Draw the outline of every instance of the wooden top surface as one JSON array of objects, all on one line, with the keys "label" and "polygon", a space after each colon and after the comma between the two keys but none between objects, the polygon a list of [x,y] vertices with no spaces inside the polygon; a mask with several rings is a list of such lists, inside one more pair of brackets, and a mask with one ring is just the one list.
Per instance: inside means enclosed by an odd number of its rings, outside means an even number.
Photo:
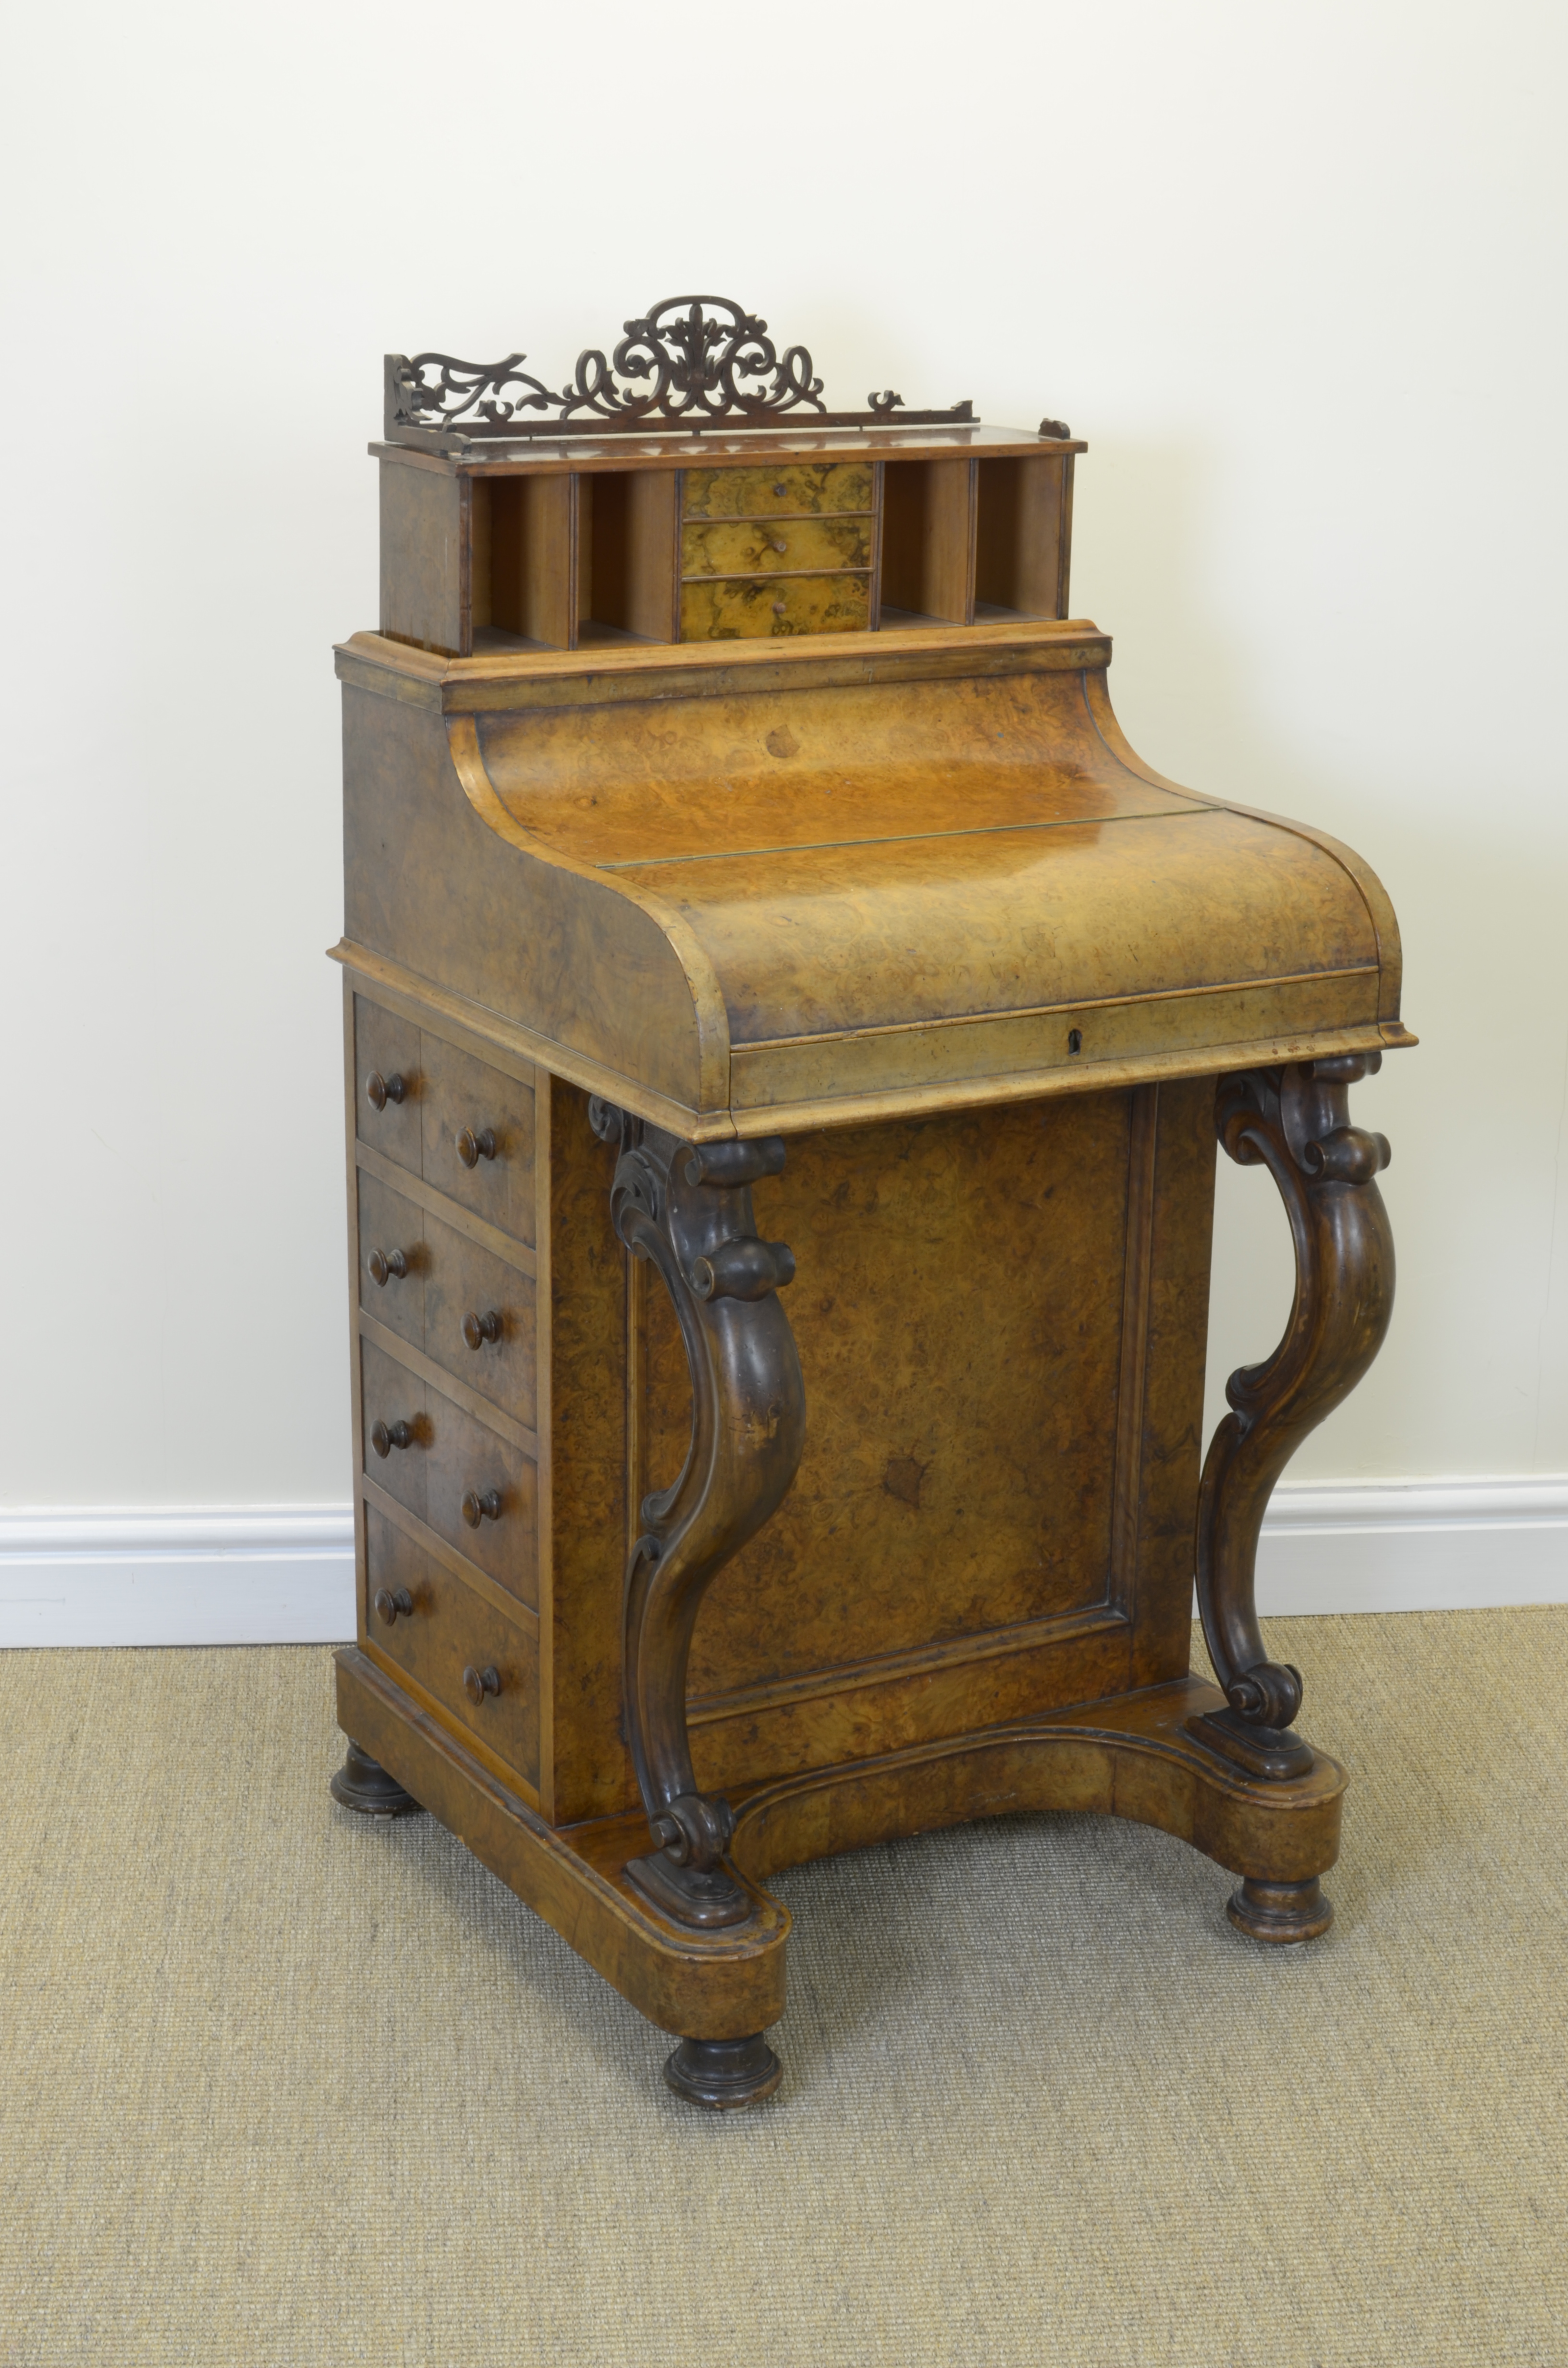
[{"label": "wooden top surface", "polygon": [[374,458],[449,474],[495,476],[568,471],[681,469],[742,461],[761,469],[787,460],[857,461],[950,459],[971,455],[991,459],[1087,450],[1084,439],[1045,438],[1034,430],[971,424],[942,427],[818,428],[801,425],[726,433],[722,428],[554,438],[538,436],[471,448],[460,456],[440,455],[397,444],[373,440],[368,449]]},{"label": "wooden top surface", "polygon": [[[1105,691],[1110,644],[1091,624],[882,634],[847,653],[842,636],[758,645],[564,653],[548,660],[441,662],[360,635],[340,656],[345,677],[442,712],[455,771],[472,808],[518,853],[571,882],[596,880],[659,927],[683,969],[705,1053],[690,1106],[718,1121],[717,1099],[744,1132],[890,1108],[1049,1090],[1254,1061],[1411,1041],[1398,1022],[1399,947],[1392,908],[1368,867],[1324,835],[1184,790],[1143,767],[1120,734]],[[567,1030],[541,970],[520,985],[517,1019],[556,1040]],[[656,1087],[630,1013],[612,1067]],[[616,928],[607,926],[585,958],[614,971]]]}]

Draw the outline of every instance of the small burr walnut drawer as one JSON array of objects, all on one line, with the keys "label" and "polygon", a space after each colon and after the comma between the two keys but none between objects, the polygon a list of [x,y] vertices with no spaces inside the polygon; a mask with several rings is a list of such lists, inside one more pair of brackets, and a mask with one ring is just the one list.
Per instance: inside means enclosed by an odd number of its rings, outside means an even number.
[{"label": "small burr walnut drawer", "polygon": [[875,500],[873,465],[865,462],[775,465],[762,468],[695,468],[685,471],[683,511],[687,518],[753,518],[831,512],[871,511]]},{"label": "small burr walnut drawer", "polygon": [[682,577],[749,575],[760,573],[868,569],[872,565],[875,521],[873,516],[834,515],[811,517],[689,522],[682,529]]},{"label": "small burr walnut drawer", "polygon": [[847,571],[815,575],[695,579],[683,582],[681,589],[681,638],[683,642],[869,630],[870,575]]},{"label": "small burr walnut drawer", "polygon": [[405,1533],[374,1506],[367,1504],[364,1632],[379,1650],[501,1760],[535,1786],[539,1777],[539,1658],[536,1623],[522,1611],[514,1619]]},{"label": "small burr walnut drawer", "polygon": [[358,995],[355,998],[355,1122],[358,1140],[500,1230],[530,1246],[535,1237],[534,1091],[532,1087]]},{"label": "small burr walnut drawer", "polygon": [[536,1420],[536,1291],[533,1278],[430,1212],[422,1210],[379,1178],[361,1169],[358,1175],[359,1247],[358,1299],[365,1314],[429,1358],[463,1384],[531,1429]]},{"label": "small burr walnut drawer", "polygon": [[538,1607],[538,1497],[536,1463],[525,1450],[491,1429],[369,1340],[360,1345],[366,1474],[380,1486],[523,1604]]}]

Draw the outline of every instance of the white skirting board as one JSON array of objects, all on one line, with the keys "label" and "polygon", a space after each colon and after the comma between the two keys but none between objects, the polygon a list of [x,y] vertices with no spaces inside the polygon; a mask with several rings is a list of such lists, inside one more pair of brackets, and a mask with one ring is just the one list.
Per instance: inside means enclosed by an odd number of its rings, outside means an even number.
[{"label": "white skirting board", "polygon": [[[347,1506],[0,1511],[0,1647],[315,1643],[347,1641],[355,1633],[351,1516]],[[1258,1601],[1265,1615],[1460,1609],[1568,1601],[1568,1476],[1306,1485],[1277,1490],[1260,1547]]]}]

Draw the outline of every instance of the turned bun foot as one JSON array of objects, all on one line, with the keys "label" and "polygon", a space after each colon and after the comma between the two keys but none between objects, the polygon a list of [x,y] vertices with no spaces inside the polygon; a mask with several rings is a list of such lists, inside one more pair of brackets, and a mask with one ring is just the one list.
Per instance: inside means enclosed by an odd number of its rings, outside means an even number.
[{"label": "turned bun foot", "polygon": [[783,2074],[779,2061],[761,2033],[723,2042],[684,2038],[664,2065],[664,2079],[674,2091],[694,2102],[714,2110],[733,2110],[763,2101],[778,2089]]},{"label": "turned bun foot", "polygon": [[345,1764],[329,1780],[330,1793],[341,1805],[361,1814],[375,1816],[396,1816],[419,1810],[421,1806],[391,1774],[352,1740],[348,1741]]},{"label": "turned bun foot", "polygon": [[1323,1894],[1317,1877],[1302,1882],[1278,1884],[1246,1877],[1226,1904],[1229,1918],[1237,1929],[1253,1939],[1274,1944],[1290,1944],[1306,1941],[1324,1933],[1333,1922],[1334,1909]]}]

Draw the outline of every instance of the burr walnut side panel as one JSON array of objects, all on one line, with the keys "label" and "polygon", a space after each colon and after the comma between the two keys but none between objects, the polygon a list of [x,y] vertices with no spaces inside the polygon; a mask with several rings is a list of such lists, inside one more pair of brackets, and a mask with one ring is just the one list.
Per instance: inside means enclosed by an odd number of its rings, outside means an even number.
[{"label": "burr walnut side panel", "polygon": [[[794,1248],[798,1276],[787,1297],[807,1383],[808,1439],[797,1483],[778,1514],[715,1583],[698,1624],[689,1687],[699,1698],[1078,1611],[1108,1603],[1132,1098],[1113,1094],[791,1138],[784,1176],[755,1188],[759,1226]],[[690,1419],[684,1360],[664,1292],[646,1290],[642,1486],[665,1486],[680,1468]]]}]

